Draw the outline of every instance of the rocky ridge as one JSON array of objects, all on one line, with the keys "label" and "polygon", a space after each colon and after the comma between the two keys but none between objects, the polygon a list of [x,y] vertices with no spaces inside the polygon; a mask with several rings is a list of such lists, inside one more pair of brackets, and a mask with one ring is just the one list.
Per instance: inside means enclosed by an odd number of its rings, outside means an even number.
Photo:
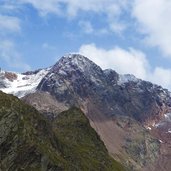
[{"label": "rocky ridge", "polygon": [[17,171],[21,170],[30,171],[60,171],[92,170],[97,171],[101,170],[108,171],[124,171],[125,169],[122,165],[111,158],[108,153],[103,143],[95,131],[90,126],[88,119],[84,115],[81,110],[77,108],[73,108],[60,114],[51,122],[36,110],[32,107],[24,103],[16,97],[0,92],[0,171]]}]

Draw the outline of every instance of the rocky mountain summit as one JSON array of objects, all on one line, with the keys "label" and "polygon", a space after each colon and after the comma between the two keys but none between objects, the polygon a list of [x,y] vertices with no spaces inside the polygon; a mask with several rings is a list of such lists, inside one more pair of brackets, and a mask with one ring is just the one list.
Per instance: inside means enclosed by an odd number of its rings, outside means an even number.
[{"label": "rocky mountain summit", "polygon": [[61,58],[49,71],[47,75],[42,79],[37,88],[38,91],[49,92],[53,96],[59,101],[69,105],[77,104],[79,105],[81,101],[85,101],[86,99],[90,99],[97,103],[103,104],[104,112],[108,115],[125,115],[130,116],[139,121],[148,124],[155,124],[160,117],[163,117],[165,113],[169,112],[171,105],[171,100],[170,93],[167,89],[163,89],[161,86],[155,85],[149,82],[138,79],[132,75],[120,75],[112,70],[103,70],[87,58],[80,55],[71,55],[66,57]]},{"label": "rocky mountain summit", "polygon": [[[121,75],[112,69],[103,70],[89,59],[79,54],[72,54],[63,57],[53,66],[44,72],[38,80],[33,92],[24,91],[26,92],[22,99],[27,103],[33,106],[42,113],[48,119],[53,120],[58,117],[59,113],[73,106],[80,108],[88,119],[91,125],[98,134],[105,145],[110,155],[115,159],[122,163],[131,170],[153,171],[157,170],[168,171],[171,169],[169,163],[171,160],[171,145],[170,147],[171,137],[170,131],[171,125],[170,119],[171,107],[171,96],[169,91],[159,86],[143,80],[139,79],[132,75]],[[34,77],[35,72],[31,72],[26,75]],[[44,70],[39,70],[36,75],[41,72]],[[4,87],[2,86],[1,90],[4,91]]]}]

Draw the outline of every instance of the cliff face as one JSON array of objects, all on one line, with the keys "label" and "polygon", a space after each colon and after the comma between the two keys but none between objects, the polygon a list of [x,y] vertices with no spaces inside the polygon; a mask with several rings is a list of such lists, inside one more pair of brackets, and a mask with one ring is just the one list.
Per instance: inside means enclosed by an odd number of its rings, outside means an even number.
[{"label": "cliff face", "polygon": [[22,102],[17,98],[0,92],[0,170],[5,171],[9,170],[10,171],[26,170],[30,171],[37,170],[35,171],[60,170],[99,170],[112,170],[123,171],[124,169],[122,165],[110,158],[104,145],[94,130],[90,126],[88,121],[82,112],[78,108],[73,108],[61,114],[51,123],[32,107]]},{"label": "cliff face", "polygon": [[82,105],[87,99],[93,101],[97,105],[102,106],[102,112],[108,115],[122,115],[129,116],[142,123],[150,124],[150,122],[157,122],[165,113],[169,112],[171,105],[171,99],[169,91],[161,87],[145,81],[136,78],[130,75],[121,76],[112,70],[107,70],[103,71],[102,69],[87,58],[80,55],[70,55],[70,56],[61,58],[51,69],[48,74],[44,77],[36,89],[40,91],[48,92],[55,97],[57,101],[70,105]]}]

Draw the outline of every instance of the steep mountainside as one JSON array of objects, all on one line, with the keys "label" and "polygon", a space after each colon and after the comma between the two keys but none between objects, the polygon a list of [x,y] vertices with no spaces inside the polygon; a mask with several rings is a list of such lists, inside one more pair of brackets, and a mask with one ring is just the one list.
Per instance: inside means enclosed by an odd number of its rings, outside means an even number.
[{"label": "steep mountainside", "polygon": [[82,112],[76,108],[71,109],[58,115],[58,117],[51,123],[47,120],[33,108],[25,104],[15,97],[0,92],[0,170],[5,171],[16,171],[20,170],[31,171],[45,171],[49,170],[52,171],[64,170],[68,171],[85,170],[99,171],[100,170],[123,171],[124,169],[119,163],[110,158],[104,145],[95,131],[90,127],[89,122]]},{"label": "steep mountainside", "polygon": [[98,66],[87,58],[77,54],[72,54],[61,58],[56,64],[49,69],[45,76],[40,79],[41,80],[34,92],[23,97],[23,100],[35,107],[48,118],[51,120],[57,119],[59,113],[73,106],[81,108],[84,112],[90,123],[103,141],[111,156],[126,165],[132,170],[155,171],[158,167],[162,171],[167,171],[171,169],[169,164],[171,161],[171,148],[170,144],[171,140],[171,136],[170,132],[171,126],[170,116],[171,110],[171,95],[169,91],[159,86],[143,80],[139,79],[132,75],[120,75],[111,69],[103,70]]},{"label": "steep mountainside", "polygon": [[86,99],[90,99],[98,103],[103,105],[104,112],[111,115],[116,114],[130,116],[139,121],[148,124],[153,121],[155,123],[162,116],[170,110],[171,102],[170,93],[165,89],[159,86],[153,84],[149,82],[143,81],[134,77],[129,75],[123,76],[118,75],[115,71],[109,70],[104,71],[98,66],[88,59],[82,56],[78,55],[70,55],[70,56],[61,58],[51,69],[47,75],[43,78],[38,87],[38,90],[48,92],[52,95],[55,96],[58,101],[63,102],[70,105],[74,104],[79,104]]},{"label": "steep mountainside", "polygon": [[[69,106],[76,105],[83,110],[90,121],[92,127],[95,129],[102,139],[111,155],[118,160],[126,162],[131,169],[139,170],[146,167],[151,167],[151,170],[155,168],[153,165],[160,155],[160,142],[152,136],[150,136],[150,132],[143,127],[150,128],[154,127],[163,118],[166,113],[170,112],[171,100],[169,91],[151,83],[138,79],[131,75],[120,75],[112,70],[103,70],[87,58],[80,55],[69,55],[69,56],[61,58],[51,69],[47,75],[42,80],[38,86],[37,90],[50,93],[59,103],[65,104],[65,106]],[[130,145],[134,143],[131,150],[130,152]],[[29,98],[25,97],[27,102]],[[140,161],[136,159],[140,157]],[[117,123],[122,123],[121,126]]]}]

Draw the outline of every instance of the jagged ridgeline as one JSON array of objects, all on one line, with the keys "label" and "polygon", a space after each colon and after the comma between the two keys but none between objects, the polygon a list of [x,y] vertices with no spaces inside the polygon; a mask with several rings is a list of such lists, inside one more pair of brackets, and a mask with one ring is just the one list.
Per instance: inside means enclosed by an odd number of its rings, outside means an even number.
[{"label": "jagged ridgeline", "polygon": [[122,171],[124,170],[123,166],[110,157],[103,143],[95,131],[91,128],[88,120],[78,108],[72,108],[67,111],[60,114],[57,117],[53,122],[47,120],[38,112],[34,108],[27,105],[14,96],[3,94],[5,93],[0,92],[0,171],[18,171],[22,170],[29,171],[56,171],[60,170],[73,171],[106,171]]}]

